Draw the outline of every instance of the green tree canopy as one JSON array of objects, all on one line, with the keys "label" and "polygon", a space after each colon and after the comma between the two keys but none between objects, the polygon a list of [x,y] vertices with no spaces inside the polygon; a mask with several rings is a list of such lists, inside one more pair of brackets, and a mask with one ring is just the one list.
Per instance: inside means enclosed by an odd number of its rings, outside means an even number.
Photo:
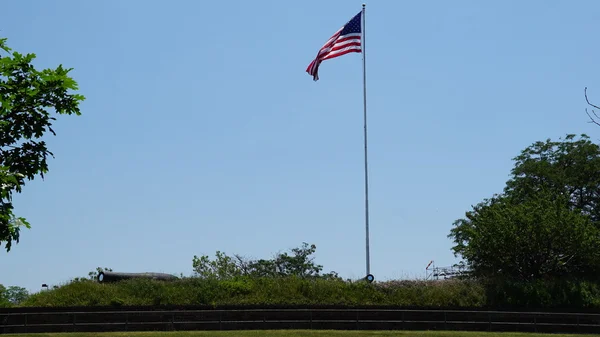
[{"label": "green tree canopy", "polygon": [[12,305],[7,296],[6,289],[6,288],[4,285],[0,284],[0,308],[6,307],[10,307]]},{"label": "green tree canopy", "polygon": [[56,135],[52,127],[52,121],[56,120],[55,115],[80,115],[79,103],[85,99],[82,95],[69,93],[78,89],[77,83],[67,74],[73,69],[64,69],[61,64],[55,69],[37,70],[32,63],[36,56],[34,53],[25,55],[12,51],[6,44],[6,38],[0,38],[0,53],[4,52],[9,55],[0,57],[0,245],[4,244],[7,251],[10,251],[12,242],[19,243],[20,228],[30,226],[23,217],[16,217],[13,213],[12,197],[15,192],[20,193],[26,179],[32,180],[38,175],[43,178],[48,171],[47,156],[53,156],[42,139],[48,132]]},{"label": "green tree canopy", "polygon": [[549,139],[544,142],[536,142],[522,151],[520,155],[514,158],[516,164],[512,170],[512,178],[506,183],[505,194],[515,198],[520,201],[524,200],[533,193],[542,189],[550,189],[553,193],[569,196],[568,204],[571,209],[579,209],[585,214],[590,216],[592,220],[600,226],[600,147],[596,144],[592,143],[587,135],[581,135],[578,140],[574,134],[570,134],[558,141],[553,141]]},{"label": "green tree canopy", "polygon": [[596,274],[600,269],[600,253],[597,249],[600,245],[600,231],[595,227],[590,219],[579,211],[574,211],[569,208],[569,198],[557,195],[549,190],[541,190],[531,195],[522,203],[505,196],[498,196],[483,202],[474,207],[473,211],[467,213],[466,219],[457,220],[451,234],[455,240],[454,252],[460,255],[469,262],[471,270],[478,276],[488,276],[529,280],[547,277],[584,277]]},{"label": "green tree canopy", "polygon": [[0,284],[0,307],[7,307],[13,305],[17,305],[26,300],[29,296],[29,292],[25,288],[16,286],[9,286],[8,288]]},{"label": "green tree canopy", "polygon": [[303,243],[302,246],[291,249],[290,254],[286,253],[278,253],[271,259],[250,260],[238,255],[231,256],[219,251],[216,252],[216,257],[213,261],[206,255],[193,257],[193,269],[196,277],[204,278],[229,279],[241,276],[262,277],[277,277],[294,276],[304,278],[314,277],[337,278],[337,273],[333,272],[325,274],[321,274],[323,266],[315,264],[313,255],[316,250],[316,246]]},{"label": "green tree canopy", "polygon": [[482,201],[465,214],[465,218],[455,221],[449,235],[454,242],[453,252],[465,259],[473,274],[477,276],[510,278],[526,280],[567,276],[592,279],[597,279],[600,271],[600,256],[596,248],[600,243],[600,147],[590,142],[586,134],[577,139],[574,135],[567,135],[564,140],[537,142],[528,147],[516,157],[511,179],[507,183],[503,193]]}]

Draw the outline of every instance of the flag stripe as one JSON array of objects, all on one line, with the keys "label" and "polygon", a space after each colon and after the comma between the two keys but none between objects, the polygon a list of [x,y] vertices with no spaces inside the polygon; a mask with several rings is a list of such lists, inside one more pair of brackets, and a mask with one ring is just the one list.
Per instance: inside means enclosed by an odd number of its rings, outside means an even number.
[{"label": "flag stripe", "polygon": [[325,60],[335,58],[350,53],[354,52],[358,53],[362,51],[361,36],[362,38],[362,27],[361,18],[362,12],[360,12],[334,33],[320,49],[317,54],[316,58],[308,65],[306,72],[313,76],[314,81],[318,81],[318,71],[320,63]]},{"label": "flag stripe", "polygon": [[337,44],[333,47],[332,47],[328,53],[329,54],[330,54],[336,51],[351,47],[357,47],[358,50],[361,50],[361,42],[359,41],[352,40],[342,44],[337,45]]},{"label": "flag stripe", "polygon": [[359,39],[361,38],[361,34],[359,33],[356,33],[352,34],[348,34],[343,36],[345,37],[337,39],[336,44],[341,43],[345,41],[355,39]]},{"label": "flag stripe", "polygon": [[349,47],[340,52],[323,58],[323,60],[325,60],[335,58],[353,52],[358,53],[362,52],[360,48],[357,49],[356,47]]}]

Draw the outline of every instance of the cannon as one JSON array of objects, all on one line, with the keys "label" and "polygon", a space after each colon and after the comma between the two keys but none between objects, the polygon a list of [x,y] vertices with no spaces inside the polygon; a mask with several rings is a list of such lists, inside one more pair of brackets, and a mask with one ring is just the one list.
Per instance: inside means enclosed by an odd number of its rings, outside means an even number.
[{"label": "cannon", "polygon": [[99,283],[103,283],[114,282],[136,278],[143,278],[156,280],[167,281],[177,280],[178,277],[170,274],[146,272],[147,273],[129,273],[115,272],[103,271],[98,274],[97,279]]}]

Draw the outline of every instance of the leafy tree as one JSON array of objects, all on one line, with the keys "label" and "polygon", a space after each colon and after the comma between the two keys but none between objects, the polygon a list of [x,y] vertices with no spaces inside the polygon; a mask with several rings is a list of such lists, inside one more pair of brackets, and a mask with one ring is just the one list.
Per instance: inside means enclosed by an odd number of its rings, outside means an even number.
[{"label": "leafy tree", "polygon": [[7,288],[0,284],[0,307],[7,307],[13,305],[18,305],[29,297],[29,293],[26,288],[15,286],[10,286]]},{"label": "leafy tree", "polygon": [[455,221],[449,235],[455,243],[454,254],[462,256],[475,276],[510,278],[522,280],[571,276],[596,280],[600,267],[600,256],[596,249],[600,243],[600,148],[583,135],[577,141],[574,135],[568,135],[564,140],[556,142],[549,140],[532,144],[516,157],[511,179],[507,183],[503,194],[496,195],[478,204],[462,218]]},{"label": "leafy tree", "polygon": [[262,259],[249,263],[249,267],[250,273],[256,276],[294,276],[303,278],[320,276],[323,266],[315,264],[313,255],[316,251],[316,245],[304,243],[301,247],[291,249],[291,255],[287,253],[279,253],[271,260],[266,260]]},{"label": "leafy tree", "polygon": [[216,252],[216,257],[213,261],[207,256],[194,256],[193,261],[194,276],[204,278],[229,279],[241,276],[262,277],[280,277],[293,276],[305,278],[312,277],[337,278],[337,273],[333,272],[322,275],[321,273],[323,266],[315,264],[313,255],[316,250],[316,246],[304,243],[301,247],[291,249],[290,254],[286,253],[279,253],[275,255],[273,259],[267,260],[263,259],[255,260],[249,260],[239,255],[235,255],[231,257],[219,251]]},{"label": "leafy tree", "polygon": [[585,214],[590,216],[592,220],[600,226],[600,146],[591,142],[588,136],[584,134],[577,140],[573,134],[569,134],[562,141],[553,141],[549,139],[544,142],[536,142],[522,151],[520,155],[514,158],[515,166],[512,170],[512,178],[508,181],[504,193],[520,200],[523,200],[533,193],[542,189],[550,189],[556,194],[569,196],[568,206],[572,209],[579,209]]},{"label": "leafy tree", "polygon": [[10,307],[11,306],[11,302],[9,300],[7,296],[6,289],[7,291],[6,287],[1,284],[0,285],[0,308],[6,307]]},{"label": "leafy tree", "polygon": [[10,251],[13,242],[18,243],[21,227],[30,228],[29,224],[23,217],[16,217],[13,213],[12,196],[14,192],[20,193],[26,179],[33,180],[38,174],[43,180],[44,174],[48,172],[47,157],[53,155],[41,138],[48,132],[56,135],[52,127],[53,115],[80,115],[79,103],[85,99],[82,95],[69,93],[69,91],[78,89],[77,83],[67,74],[73,69],[64,69],[61,64],[55,69],[37,70],[32,63],[36,55],[32,54],[25,55],[12,51],[6,44],[6,38],[0,38],[0,52],[7,52],[7,56],[0,57],[0,245],[4,242],[6,251]]},{"label": "leafy tree", "polygon": [[569,197],[555,194],[549,190],[542,190],[531,195],[523,202],[504,196],[496,196],[477,205],[466,215],[466,219],[457,220],[451,232],[456,244],[453,248],[455,254],[459,254],[469,262],[470,268],[475,275],[529,280],[551,277],[584,277],[596,274],[600,269],[600,251],[596,250],[600,243],[600,231],[592,223],[590,219],[579,211],[574,211],[569,208]]},{"label": "leafy tree", "polygon": [[0,166],[0,246],[3,241],[6,242],[6,250],[10,251],[12,242],[19,242],[20,229],[23,227],[30,228],[30,224],[22,217],[17,218],[12,212],[12,191],[21,191],[21,185],[19,181],[19,176],[9,171],[9,168]]},{"label": "leafy tree", "polygon": [[273,263],[275,267],[274,271],[277,275],[286,276],[291,275],[299,277],[311,277],[318,276],[324,266],[314,264],[314,257],[310,257],[316,252],[316,247],[314,244],[310,245],[303,243],[302,247],[294,248],[291,251],[291,256],[287,253],[280,253],[276,255]]},{"label": "leafy tree", "polygon": [[6,289],[6,297],[12,304],[17,305],[24,301],[29,297],[29,293],[26,288],[15,286],[11,286]]},{"label": "leafy tree", "polygon": [[243,275],[243,268],[231,257],[220,251],[216,251],[216,259],[211,261],[208,256],[205,255],[200,257],[194,255],[193,262],[193,267],[196,277],[205,278],[228,279]]}]

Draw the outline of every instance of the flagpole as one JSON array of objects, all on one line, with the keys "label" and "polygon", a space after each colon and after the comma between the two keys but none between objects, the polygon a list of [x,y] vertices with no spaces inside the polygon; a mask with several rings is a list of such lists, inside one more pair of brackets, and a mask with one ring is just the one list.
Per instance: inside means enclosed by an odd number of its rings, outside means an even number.
[{"label": "flagpole", "polygon": [[366,88],[366,63],[365,40],[365,10],[366,4],[362,3],[362,17],[361,30],[362,36],[361,36],[363,67],[363,92],[364,124],[364,167],[365,189],[365,219],[366,241],[366,270],[367,278],[370,274],[370,257],[369,234],[369,210],[368,187],[368,175],[367,146],[367,111]]}]

